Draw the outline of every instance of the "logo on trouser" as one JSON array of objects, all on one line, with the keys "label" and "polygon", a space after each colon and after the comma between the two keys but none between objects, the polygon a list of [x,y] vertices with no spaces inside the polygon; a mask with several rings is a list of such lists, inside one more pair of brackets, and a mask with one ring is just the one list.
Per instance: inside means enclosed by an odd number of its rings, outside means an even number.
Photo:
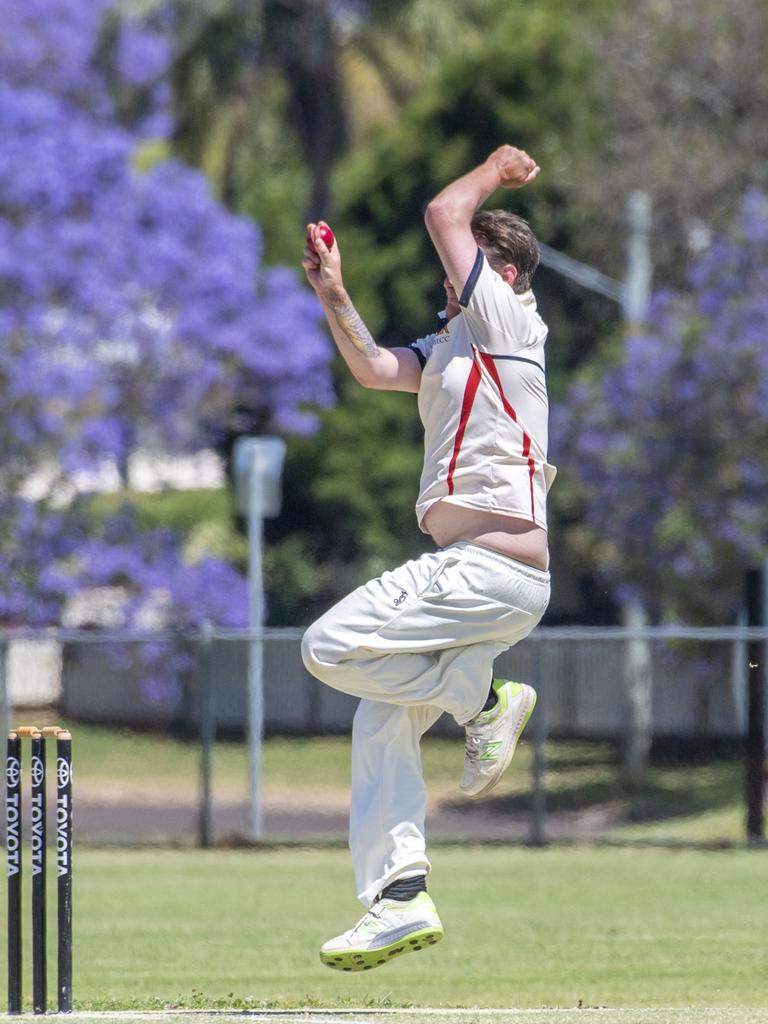
[{"label": "logo on trouser", "polygon": [[395,607],[399,607],[407,597],[407,593],[403,590],[400,594],[394,601]]}]

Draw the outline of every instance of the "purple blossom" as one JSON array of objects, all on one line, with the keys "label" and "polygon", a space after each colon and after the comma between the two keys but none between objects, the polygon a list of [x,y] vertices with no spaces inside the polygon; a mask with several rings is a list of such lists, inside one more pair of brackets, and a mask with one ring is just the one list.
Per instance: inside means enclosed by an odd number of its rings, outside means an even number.
[{"label": "purple blossom", "polygon": [[691,269],[689,292],[657,294],[652,304],[647,329],[627,337],[620,359],[598,376],[584,376],[571,390],[563,410],[555,409],[552,419],[554,446],[579,482],[589,526],[609,554],[602,567],[622,596],[629,587],[662,613],[730,622],[740,601],[745,569],[768,554],[768,522],[764,516],[768,459],[768,198],[753,190],[744,197],[738,223],[730,236],[716,240]]},{"label": "purple blossom", "polygon": [[[97,529],[79,505],[53,512],[55,487],[73,471],[95,469],[108,456],[120,470],[137,444],[175,453],[199,450],[227,431],[242,406],[278,429],[312,429],[312,408],[331,403],[330,350],[316,302],[293,270],[262,267],[262,236],[253,221],[232,214],[214,200],[203,175],[171,158],[140,174],[133,160],[144,136],[170,128],[168,71],[174,45],[172,4],[128,16],[114,0],[8,0],[0,30],[0,375],[4,412],[0,441],[0,621],[37,625],[57,621],[68,598],[81,589],[109,585],[125,588],[125,625],[138,624],[163,594],[163,622],[181,626],[207,619],[230,626],[245,623],[245,583],[232,568],[210,559],[189,567],[181,558],[177,539],[161,532],[142,533],[132,518],[124,513]],[[28,478],[52,471],[48,495],[36,505],[20,496]]]},{"label": "purple blossom", "polygon": [[172,39],[169,33],[167,23],[161,26],[159,31],[135,21],[128,21],[121,26],[115,57],[115,69],[121,82],[134,86],[154,85],[166,75],[172,56]]}]

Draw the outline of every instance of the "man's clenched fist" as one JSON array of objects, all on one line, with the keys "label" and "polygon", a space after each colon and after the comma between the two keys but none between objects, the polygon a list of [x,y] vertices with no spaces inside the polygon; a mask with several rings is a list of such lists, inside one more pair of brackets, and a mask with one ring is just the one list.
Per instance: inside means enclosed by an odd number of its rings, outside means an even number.
[{"label": "man's clenched fist", "polygon": [[531,157],[525,151],[509,145],[503,145],[493,152],[489,158],[495,165],[500,176],[500,186],[507,188],[516,188],[521,187],[533,181],[540,171],[539,167]]}]

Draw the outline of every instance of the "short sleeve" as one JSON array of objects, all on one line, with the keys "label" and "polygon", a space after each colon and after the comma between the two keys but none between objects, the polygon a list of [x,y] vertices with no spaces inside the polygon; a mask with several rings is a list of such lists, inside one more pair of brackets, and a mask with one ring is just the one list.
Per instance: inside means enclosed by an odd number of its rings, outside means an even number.
[{"label": "short sleeve", "polygon": [[479,248],[476,259],[459,299],[473,342],[482,350],[493,348],[509,352],[525,347],[535,340],[532,321],[516,293],[489,265],[483,252]]},{"label": "short sleeve", "polygon": [[437,338],[437,332],[416,340],[407,347],[416,354],[422,369],[424,368]]}]

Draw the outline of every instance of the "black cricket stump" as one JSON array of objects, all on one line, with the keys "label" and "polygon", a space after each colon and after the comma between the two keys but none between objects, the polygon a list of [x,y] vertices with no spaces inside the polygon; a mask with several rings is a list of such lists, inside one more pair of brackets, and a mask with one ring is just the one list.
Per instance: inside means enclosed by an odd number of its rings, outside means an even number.
[{"label": "black cricket stump", "polygon": [[56,737],[57,752],[56,853],[58,889],[58,1006],[60,1014],[72,1011],[72,781],[71,733],[61,730]]},{"label": "black cricket stump", "polygon": [[7,890],[7,901],[8,1014],[21,1014],[22,1002],[22,923],[21,919],[22,839],[21,827],[22,821],[21,794],[21,740],[16,731],[11,731],[7,738],[6,777]]},{"label": "black cricket stump", "polygon": [[31,829],[32,917],[33,1008],[35,1014],[45,1014],[47,1010],[46,899],[46,865],[47,843],[46,816],[46,774],[45,741],[41,732],[37,732],[31,736]]},{"label": "black cricket stump", "polygon": [[47,926],[46,903],[47,855],[46,740],[56,739],[56,858],[58,902],[58,1012],[67,1013],[72,1011],[72,777],[71,734],[58,727],[25,726],[11,730],[7,736],[6,767],[6,809],[8,888],[7,952],[8,956],[8,1013],[14,1015],[22,1013],[22,865],[23,861],[22,804],[22,739],[31,739],[31,851],[33,1008],[36,1015],[47,1013]]}]

